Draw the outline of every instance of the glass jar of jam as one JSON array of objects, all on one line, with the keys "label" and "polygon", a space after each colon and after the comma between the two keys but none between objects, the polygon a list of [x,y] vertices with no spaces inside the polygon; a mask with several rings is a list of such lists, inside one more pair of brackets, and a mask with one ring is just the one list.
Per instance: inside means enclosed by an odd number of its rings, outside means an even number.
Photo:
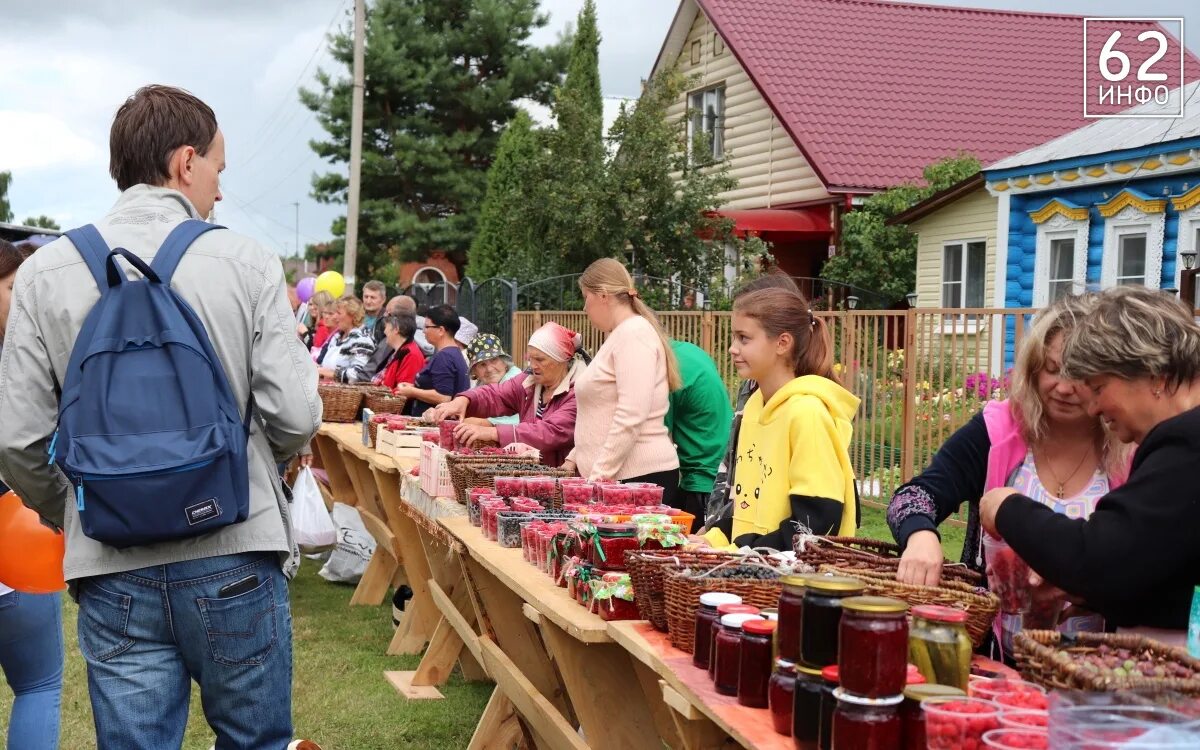
[{"label": "glass jar of jam", "polygon": [[833,719],[837,704],[835,693],[839,688],[837,672],[837,664],[821,669],[821,694],[819,740],[819,750],[832,750]]},{"label": "glass jar of jam", "polygon": [[764,619],[747,621],[743,624],[737,687],[737,696],[739,704],[754,708],[768,708],[768,690],[773,664],[773,638],[777,623]]},{"label": "glass jar of jam", "polygon": [[605,570],[625,571],[624,551],[629,550],[638,550],[637,525],[624,523],[596,524],[596,534],[591,552],[592,556],[592,564]]},{"label": "glass jar of jam", "polygon": [[710,655],[707,669],[710,679],[714,679],[715,671],[716,645],[715,638],[720,629],[722,617],[728,614],[751,614],[759,617],[760,612],[757,607],[740,603],[726,603],[718,606],[716,619],[713,623],[710,633],[709,642]]},{"label": "glass jar of jam", "polygon": [[786,576],[781,578],[782,590],[777,608],[779,621],[776,637],[779,657],[797,663],[800,657],[800,634],[804,588],[804,576]]},{"label": "glass jar of jam", "polygon": [[718,618],[717,607],[724,604],[741,604],[742,600],[740,596],[733,594],[721,592],[708,592],[700,595],[700,605],[696,611],[692,661],[694,667],[707,670],[709,666],[711,643],[713,624]]},{"label": "glass jar of jam", "polygon": [[903,699],[902,694],[878,699],[872,699],[854,695],[840,688],[834,692],[837,703],[833,721],[833,750],[894,750],[901,747],[902,738],[901,725],[898,708]]},{"label": "glass jar of jam", "polygon": [[717,691],[723,695],[736,696],[738,688],[738,677],[740,665],[740,655],[743,624],[750,620],[761,620],[758,614],[740,613],[722,615],[719,624],[719,628],[714,638],[714,684]]},{"label": "glass jar of jam", "polygon": [[[827,684],[820,671],[814,668],[797,665],[796,671],[790,732],[797,750],[817,750],[821,734],[822,720],[822,703]],[[835,685],[828,688],[830,694]],[[835,701],[830,697],[831,706]]]},{"label": "glass jar of jam", "polygon": [[777,733],[786,736],[791,736],[792,732],[793,715],[797,680],[797,671],[794,662],[776,658],[775,663],[775,668],[769,681],[768,690],[768,707],[771,714],[773,727]]},{"label": "glass jar of jam", "polygon": [[924,714],[920,704],[926,699],[935,698],[966,697],[962,690],[953,687],[934,684],[919,684],[906,687],[903,694],[904,698],[900,708],[902,729],[904,739],[903,750],[926,750],[927,744]]},{"label": "glass jar of jam", "polygon": [[800,630],[800,658],[804,665],[819,668],[838,663],[838,642],[843,599],[861,594],[866,584],[858,579],[840,576],[809,576],[805,578]]},{"label": "glass jar of jam", "polygon": [[909,638],[909,661],[917,667],[928,682],[950,686],[963,690],[967,690],[973,647],[966,625],[967,613],[961,610],[935,605],[922,605],[913,607]]},{"label": "glass jar of jam", "polygon": [[908,651],[907,602],[873,595],[843,598],[839,637],[839,671],[842,688],[860,697],[877,698],[900,695],[905,687]]}]

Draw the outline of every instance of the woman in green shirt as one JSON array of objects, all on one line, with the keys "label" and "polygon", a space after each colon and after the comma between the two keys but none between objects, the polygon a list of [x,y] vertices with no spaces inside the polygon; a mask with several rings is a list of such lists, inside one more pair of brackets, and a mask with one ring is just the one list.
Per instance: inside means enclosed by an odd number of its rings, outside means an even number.
[{"label": "woman in green shirt", "polygon": [[709,496],[712,492],[725,451],[733,415],[729,394],[711,357],[703,350],[688,342],[671,340],[670,344],[677,358],[683,385],[669,394],[669,408],[665,421],[676,447],[680,464],[680,479],[677,503],[684,511],[695,516],[693,531],[703,525]]}]

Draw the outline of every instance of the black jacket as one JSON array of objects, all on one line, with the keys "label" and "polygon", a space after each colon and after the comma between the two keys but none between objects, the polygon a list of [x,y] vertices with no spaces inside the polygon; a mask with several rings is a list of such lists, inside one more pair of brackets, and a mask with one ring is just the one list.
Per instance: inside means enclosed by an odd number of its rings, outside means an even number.
[{"label": "black jacket", "polygon": [[1129,480],[1102,498],[1088,520],[1070,519],[1023,495],[1011,495],[1001,506],[996,518],[997,531],[1024,560],[1047,580],[1071,594],[1081,597],[1113,625],[1186,629],[1195,588],[1200,582],[1200,453],[1200,407],[1159,423],[1150,431],[1135,454]]}]

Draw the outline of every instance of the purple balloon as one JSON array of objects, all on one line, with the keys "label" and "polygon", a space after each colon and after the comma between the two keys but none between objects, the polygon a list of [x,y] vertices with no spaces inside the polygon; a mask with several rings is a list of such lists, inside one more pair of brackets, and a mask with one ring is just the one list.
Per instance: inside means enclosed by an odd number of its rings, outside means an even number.
[{"label": "purple balloon", "polygon": [[296,292],[299,299],[302,303],[306,303],[310,300],[314,293],[316,280],[314,277],[305,277],[298,282],[296,286]]}]

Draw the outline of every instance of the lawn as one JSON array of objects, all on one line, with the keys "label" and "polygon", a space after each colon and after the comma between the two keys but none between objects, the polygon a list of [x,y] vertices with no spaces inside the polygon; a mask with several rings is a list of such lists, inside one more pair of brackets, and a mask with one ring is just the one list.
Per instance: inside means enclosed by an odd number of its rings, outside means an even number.
[{"label": "lawn", "polygon": [[[388,657],[385,652],[391,637],[390,604],[378,607],[348,607],[353,587],[330,584],[317,576],[318,565],[306,559],[291,589],[294,624],[294,718],[297,736],[313,738],[327,750],[449,749],[466,747],[493,687],[489,684],[465,683],[457,672],[442,689],[446,700],[407,702],[382,678],[385,670],[414,670],[419,660],[418,656]],[[67,597],[63,620],[67,647],[62,719],[62,747],[76,749],[95,747],[84,663],[75,640],[76,605]],[[184,744],[185,750],[207,750],[214,740],[201,712],[197,693],[194,689],[189,723]],[[883,509],[864,505],[859,536],[891,540]],[[947,557],[956,561],[961,553],[964,528],[946,523],[941,529]],[[12,696],[6,685],[0,691],[0,737],[6,729]]]},{"label": "lawn", "polygon": [[[442,689],[445,701],[406,701],[382,678],[385,670],[415,670],[419,656],[389,657],[385,653],[392,635],[390,603],[379,607],[348,607],[353,587],[330,584],[317,576],[318,565],[306,559],[292,587],[292,608],[294,620],[294,719],[297,736],[315,739],[327,750],[394,750],[401,747],[443,750],[466,747],[492,690],[491,684],[467,683],[456,673]],[[62,748],[78,749],[96,747],[84,665],[75,638],[76,605],[67,597],[64,612],[66,659],[62,717]],[[190,719],[183,747],[187,750],[208,750],[214,740],[200,709],[198,692],[193,690]],[[12,696],[6,685],[0,691],[0,738],[6,730]]]}]

